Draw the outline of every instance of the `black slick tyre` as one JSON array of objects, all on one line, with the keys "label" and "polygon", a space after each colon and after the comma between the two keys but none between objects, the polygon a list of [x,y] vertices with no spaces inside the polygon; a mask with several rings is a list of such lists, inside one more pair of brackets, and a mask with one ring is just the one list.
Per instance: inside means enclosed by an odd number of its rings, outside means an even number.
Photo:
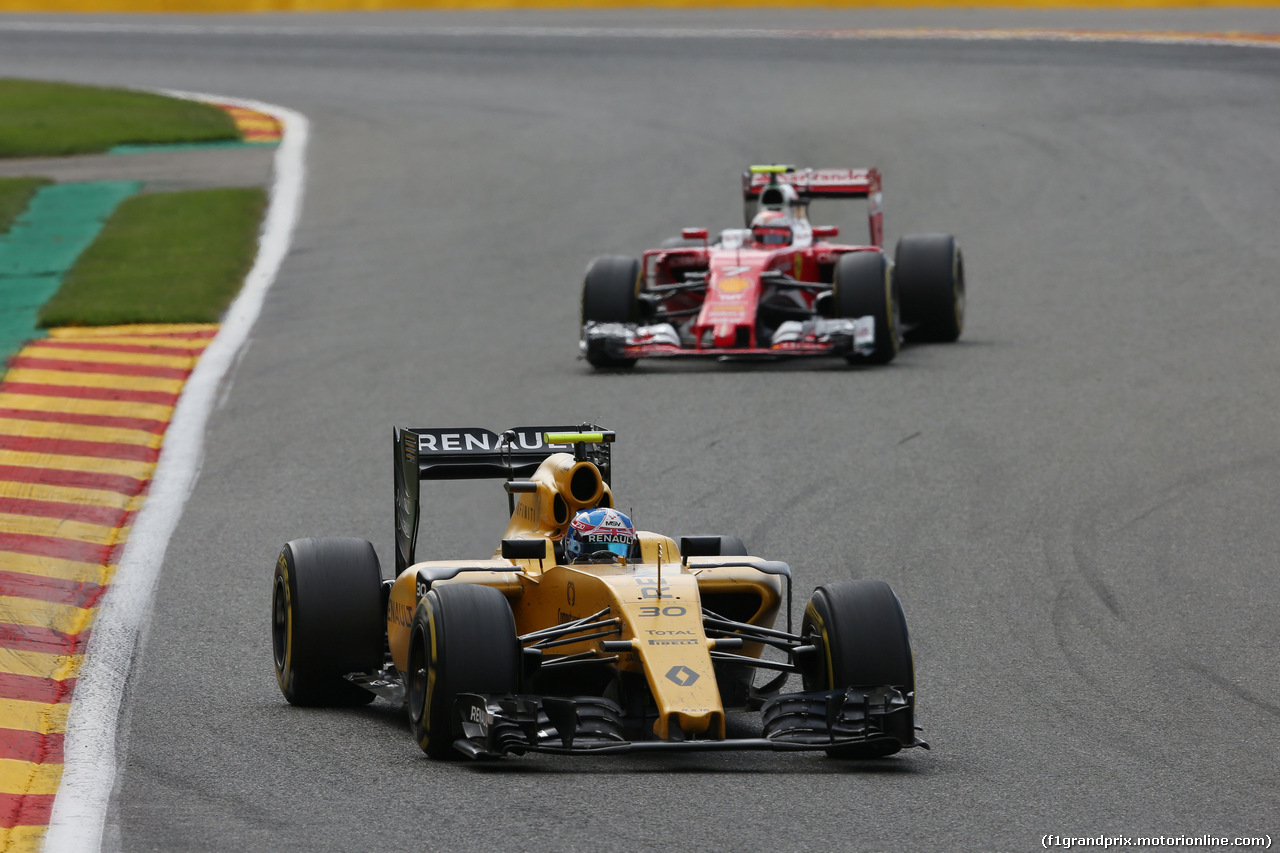
[{"label": "black slick tyre", "polygon": [[902,318],[908,340],[923,342],[955,342],[963,331],[966,299],[963,256],[954,237],[947,234],[924,234],[901,237],[896,245],[894,276],[901,303]]},{"label": "black slick tyre", "polygon": [[879,757],[893,753],[914,742],[914,667],[906,621],[899,600],[887,583],[874,580],[845,580],[819,586],[806,606],[801,635],[818,648],[816,665],[804,675],[804,689],[814,691],[843,689],[848,687],[891,686],[900,690],[911,704],[911,711],[886,717],[887,733],[898,741],[826,750],[831,757],[846,758]]},{"label": "black slick tyre", "polygon": [[899,349],[898,318],[898,305],[890,266],[884,254],[878,251],[847,252],[840,257],[834,268],[832,294],[835,317],[853,319],[866,316],[874,317],[874,350],[868,355],[850,354],[846,359],[852,364],[885,364],[893,360]]},{"label": "black slick tyre", "polygon": [[[638,316],[638,296],[641,278],[640,262],[634,258],[623,256],[604,256],[594,259],[588,266],[584,280],[581,302],[581,324],[594,323],[635,323]],[[588,362],[595,368],[624,369],[634,367],[636,360],[615,357],[589,346],[586,356]]]},{"label": "black slick tyre", "polygon": [[376,695],[346,680],[343,676],[353,672],[372,673],[382,666],[385,635],[385,615],[381,594],[381,573],[376,553],[368,541],[352,538],[306,538],[286,543],[275,565],[273,584],[272,621],[273,652],[278,683],[290,704],[308,706],[344,706],[368,704]]},{"label": "black slick tyre", "polygon": [[521,653],[512,613],[501,591],[475,584],[447,584],[433,587],[419,603],[412,622],[406,683],[410,726],[416,742],[429,757],[436,759],[456,759],[464,756],[452,746],[461,731],[455,706],[459,693],[512,694],[518,691]]}]

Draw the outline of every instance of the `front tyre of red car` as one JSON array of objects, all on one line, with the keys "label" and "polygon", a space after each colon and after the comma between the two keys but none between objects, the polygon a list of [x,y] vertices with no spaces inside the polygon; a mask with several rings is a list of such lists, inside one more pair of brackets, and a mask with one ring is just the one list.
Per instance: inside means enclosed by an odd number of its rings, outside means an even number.
[{"label": "front tyre of red car", "polygon": [[368,541],[351,538],[308,538],[287,542],[277,559],[273,580],[272,623],[273,654],[278,682],[287,701],[301,706],[350,706],[370,703],[376,696],[343,677],[354,672],[372,673],[382,666],[386,618],[381,599],[381,573],[376,553]]},{"label": "front tyre of red car", "polygon": [[890,265],[884,254],[878,251],[859,251],[845,253],[836,263],[834,270],[832,298],[836,317],[850,319],[870,316],[874,317],[874,347],[870,353],[851,353],[846,359],[852,364],[886,364],[895,358],[899,350],[898,303]]},{"label": "front tyre of red car", "polygon": [[[641,266],[637,259],[624,256],[605,256],[594,259],[588,266],[584,280],[581,302],[581,326],[590,323],[609,323],[628,324],[637,322]],[[604,352],[602,346],[592,347],[589,340],[585,358],[594,367],[600,369],[628,369],[635,366],[636,360],[617,357]]]},{"label": "front tyre of red car", "polygon": [[902,318],[908,340],[923,342],[954,342],[961,336],[964,325],[966,296],[963,256],[954,236],[946,234],[925,234],[900,237],[896,247],[894,275],[901,303]]},{"label": "front tyre of red car", "polygon": [[521,652],[511,609],[500,591],[476,584],[446,584],[430,589],[419,603],[412,622],[406,678],[407,706],[413,737],[423,751],[433,759],[458,759],[464,755],[452,746],[462,732],[455,707],[459,693],[512,694],[518,691]]},{"label": "front tyre of red car", "polygon": [[886,732],[894,739],[829,749],[826,753],[835,758],[872,758],[890,755],[915,742],[914,715],[914,667],[906,621],[899,600],[888,584],[875,580],[845,580],[818,586],[807,606],[802,625],[802,636],[818,650],[815,667],[804,674],[804,688],[809,691],[840,690],[850,687],[893,686],[907,698],[911,711],[885,717]]}]

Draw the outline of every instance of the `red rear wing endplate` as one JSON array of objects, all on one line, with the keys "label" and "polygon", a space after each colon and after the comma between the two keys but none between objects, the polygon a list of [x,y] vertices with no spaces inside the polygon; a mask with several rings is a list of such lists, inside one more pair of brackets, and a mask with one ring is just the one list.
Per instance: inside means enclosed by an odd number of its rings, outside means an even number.
[{"label": "red rear wing endplate", "polygon": [[744,200],[750,200],[758,195],[775,177],[777,182],[792,186],[802,198],[862,198],[871,196],[881,191],[880,173],[874,168],[813,169],[813,167],[777,174],[744,172],[742,176]]},{"label": "red rear wing endplate", "polygon": [[743,196],[748,209],[744,211],[747,224],[751,222],[752,213],[749,206],[772,181],[793,186],[802,202],[820,198],[868,198],[868,221],[871,246],[883,246],[883,217],[881,205],[881,177],[877,168],[832,168],[824,169],[804,168],[781,172],[754,172],[749,169],[742,174]]}]

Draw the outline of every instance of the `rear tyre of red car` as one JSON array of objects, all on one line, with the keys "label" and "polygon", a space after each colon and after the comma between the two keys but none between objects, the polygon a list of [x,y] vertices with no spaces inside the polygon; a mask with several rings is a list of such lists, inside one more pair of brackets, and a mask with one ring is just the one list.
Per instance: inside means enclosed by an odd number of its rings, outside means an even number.
[{"label": "rear tyre of red car", "polygon": [[273,649],[277,679],[285,697],[291,704],[307,706],[350,706],[370,703],[376,695],[343,678],[350,673],[371,673],[381,669],[385,639],[385,615],[381,593],[381,571],[375,551],[368,541],[352,538],[310,538],[291,541],[284,546],[276,564],[273,583],[272,624]]},{"label": "rear tyre of red car", "polygon": [[835,264],[833,280],[833,302],[835,317],[853,319],[870,315],[874,318],[874,350],[869,354],[850,354],[846,359],[852,364],[885,364],[893,360],[899,349],[898,322],[898,305],[889,263],[883,253],[876,251],[846,252]]},{"label": "rear tyre of red car", "polygon": [[[638,259],[622,256],[605,256],[594,259],[588,266],[584,280],[581,303],[581,323],[635,323],[637,319],[641,268]],[[611,356],[589,342],[586,359],[595,368],[624,369],[634,367],[636,360]]]},{"label": "rear tyre of red car", "polygon": [[889,755],[914,742],[914,668],[906,622],[899,600],[887,583],[874,580],[845,580],[819,586],[807,605],[802,625],[802,636],[818,648],[817,665],[804,675],[804,688],[811,691],[838,690],[850,687],[891,686],[900,690],[909,701],[912,710],[885,717],[886,732],[895,739],[829,749],[827,754],[836,758],[871,758]]},{"label": "rear tyre of red car", "polygon": [[955,342],[963,331],[965,308],[965,283],[963,257],[954,236],[946,234],[926,234],[901,237],[896,245],[894,276],[901,304],[902,319],[908,340],[923,342]]},{"label": "rear tyre of red car", "polygon": [[448,584],[432,588],[418,605],[412,622],[406,680],[407,703],[412,734],[422,750],[433,759],[456,759],[464,757],[452,744],[462,734],[455,706],[459,693],[514,694],[519,686],[521,650],[511,609],[499,590],[474,584]]}]

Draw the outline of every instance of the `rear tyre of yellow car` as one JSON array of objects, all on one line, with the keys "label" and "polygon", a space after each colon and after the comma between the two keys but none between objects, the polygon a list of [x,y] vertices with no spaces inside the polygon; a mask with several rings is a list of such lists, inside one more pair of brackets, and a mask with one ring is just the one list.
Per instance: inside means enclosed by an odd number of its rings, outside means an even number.
[{"label": "rear tyre of yellow car", "polygon": [[834,267],[832,296],[835,316],[839,318],[854,319],[866,316],[874,317],[874,349],[868,354],[851,353],[846,357],[850,364],[886,364],[895,358],[899,350],[898,301],[888,261],[882,252],[876,251],[859,251],[843,254]]},{"label": "rear tyre of yellow car", "polygon": [[895,250],[894,276],[901,303],[902,320],[908,340],[923,342],[955,342],[963,331],[966,299],[963,257],[954,236],[946,234],[924,234],[900,237]]},{"label": "rear tyre of yellow car", "polygon": [[272,616],[273,652],[278,683],[290,704],[309,706],[344,706],[369,704],[376,696],[343,678],[350,673],[372,673],[382,667],[385,638],[385,613],[382,603],[380,565],[371,543],[355,538],[310,538],[290,541],[283,548],[274,570]]},{"label": "rear tyre of yellow car", "polygon": [[871,758],[889,755],[914,742],[914,667],[906,621],[899,600],[888,584],[874,580],[845,580],[819,586],[808,603],[802,625],[802,636],[819,649],[815,666],[803,675],[804,687],[808,691],[840,690],[850,687],[893,686],[907,697],[911,711],[885,716],[886,733],[894,737],[898,743],[883,741],[826,750],[834,758]]},{"label": "rear tyre of yellow car", "polygon": [[[581,324],[594,323],[609,323],[630,324],[638,321],[638,296],[640,284],[640,262],[634,258],[623,256],[605,256],[594,259],[588,266],[584,280],[581,302]],[[602,342],[589,340],[585,359],[594,367],[600,369],[628,369],[635,366],[636,359],[617,358],[601,350]]]},{"label": "rear tyre of yellow car", "polygon": [[459,694],[516,694],[519,684],[521,650],[511,609],[500,591],[476,584],[448,584],[430,589],[417,606],[412,623],[406,677],[407,706],[413,736],[423,751],[433,759],[456,759],[464,756],[452,744],[462,733],[455,705]]}]

